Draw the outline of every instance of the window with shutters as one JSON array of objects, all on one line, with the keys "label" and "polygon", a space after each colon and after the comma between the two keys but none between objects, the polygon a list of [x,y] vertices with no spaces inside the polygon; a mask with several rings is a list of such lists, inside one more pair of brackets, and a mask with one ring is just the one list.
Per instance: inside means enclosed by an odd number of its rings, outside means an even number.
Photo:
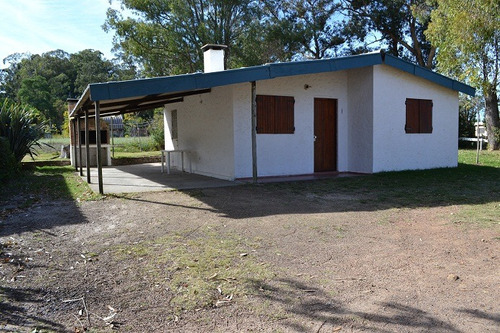
[{"label": "window with shutters", "polygon": [[256,101],[257,103],[257,133],[262,134],[293,134],[295,129],[294,126],[294,97],[283,96],[257,95]]},{"label": "window with shutters", "polygon": [[405,129],[406,133],[432,133],[432,110],[433,104],[432,100],[414,99],[406,98],[406,120]]}]

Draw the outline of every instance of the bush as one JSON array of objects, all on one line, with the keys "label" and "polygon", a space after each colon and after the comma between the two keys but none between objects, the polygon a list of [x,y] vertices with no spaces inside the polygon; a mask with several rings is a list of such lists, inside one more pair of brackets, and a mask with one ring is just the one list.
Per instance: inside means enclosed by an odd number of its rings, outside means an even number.
[{"label": "bush", "polygon": [[155,146],[156,150],[160,150],[164,149],[164,130],[163,113],[156,113],[153,120],[150,125],[149,130],[150,134]]},{"label": "bush", "polygon": [[13,155],[16,162],[20,163],[24,156],[29,154],[33,157],[36,153],[35,148],[40,147],[39,140],[45,132],[43,131],[44,123],[37,123],[36,110],[28,106],[19,105],[6,100],[0,105],[0,136],[7,140],[10,151]]},{"label": "bush", "polygon": [[0,137],[0,182],[3,182],[13,177],[17,173],[19,172],[20,168],[20,164],[16,162],[14,155],[11,150],[8,140],[4,137]]}]

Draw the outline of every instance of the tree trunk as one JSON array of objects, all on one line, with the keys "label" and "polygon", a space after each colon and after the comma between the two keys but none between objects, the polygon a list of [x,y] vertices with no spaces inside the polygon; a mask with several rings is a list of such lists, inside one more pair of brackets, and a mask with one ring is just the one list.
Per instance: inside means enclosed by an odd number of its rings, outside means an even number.
[{"label": "tree trunk", "polygon": [[486,128],[488,136],[488,150],[500,150],[500,141],[498,137],[500,134],[500,122],[499,117],[498,98],[495,86],[492,85],[486,89],[484,93],[485,97],[485,116]]}]

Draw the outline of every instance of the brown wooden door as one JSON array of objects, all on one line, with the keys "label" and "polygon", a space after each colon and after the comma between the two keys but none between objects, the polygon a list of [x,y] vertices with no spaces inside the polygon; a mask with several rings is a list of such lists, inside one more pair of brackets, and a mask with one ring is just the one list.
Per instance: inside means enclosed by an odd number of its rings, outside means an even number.
[{"label": "brown wooden door", "polygon": [[336,131],[337,125],[337,99],[314,98],[314,133],[315,137],[314,146],[314,172],[337,171],[337,135]]}]

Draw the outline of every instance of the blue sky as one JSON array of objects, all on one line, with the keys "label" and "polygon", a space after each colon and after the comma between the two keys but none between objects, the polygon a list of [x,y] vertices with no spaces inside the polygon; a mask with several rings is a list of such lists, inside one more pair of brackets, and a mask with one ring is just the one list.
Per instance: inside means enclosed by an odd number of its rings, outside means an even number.
[{"label": "blue sky", "polygon": [[[40,54],[52,50],[61,49],[72,54],[88,48],[101,51],[106,58],[110,59],[114,57],[111,51],[113,32],[106,33],[101,29],[106,17],[106,10],[110,5],[108,0],[0,0],[0,68],[4,68],[3,59],[11,54],[28,52],[32,54]],[[117,6],[115,0],[112,5]]]}]

